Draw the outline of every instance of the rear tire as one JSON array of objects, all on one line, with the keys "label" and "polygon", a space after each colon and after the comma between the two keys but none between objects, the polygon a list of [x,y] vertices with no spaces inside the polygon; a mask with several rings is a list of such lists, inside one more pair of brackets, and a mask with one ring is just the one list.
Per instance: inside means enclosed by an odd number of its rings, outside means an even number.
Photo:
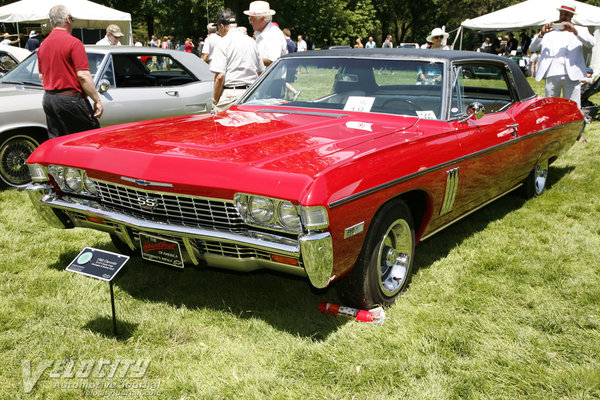
[{"label": "rear tire", "polygon": [[409,209],[403,201],[397,201],[384,206],[377,214],[371,224],[360,255],[351,273],[341,280],[336,287],[339,297],[343,304],[369,310],[376,305],[390,305],[394,303],[398,295],[406,289],[412,272],[415,247],[415,233],[413,219]]},{"label": "rear tire", "polygon": [[0,138],[0,185],[16,188],[27,186],[31,181],[31,179],[26,162],[31,153],[37,148],[40,142],[31,136],[22,134],[13,134]]},{"label": "rear tire", "polygon": [[545,190],[547,182],[549,166],[548,159],[544,160],[539,160],[534,168],[530,173],[524,182],[523,191],[523,196],[528,199],[541,196]]}]

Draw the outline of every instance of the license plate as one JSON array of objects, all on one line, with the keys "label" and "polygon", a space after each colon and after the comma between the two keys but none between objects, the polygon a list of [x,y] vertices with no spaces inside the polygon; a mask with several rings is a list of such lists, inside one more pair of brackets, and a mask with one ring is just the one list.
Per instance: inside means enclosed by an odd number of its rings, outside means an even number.
[{"label": "license plate", "polygon": [[180,268],[184,268],[183,259],[179,243],[176,241],[171,240],[140,233],[139,238],[142,258],[154,262],[161,263]]}]

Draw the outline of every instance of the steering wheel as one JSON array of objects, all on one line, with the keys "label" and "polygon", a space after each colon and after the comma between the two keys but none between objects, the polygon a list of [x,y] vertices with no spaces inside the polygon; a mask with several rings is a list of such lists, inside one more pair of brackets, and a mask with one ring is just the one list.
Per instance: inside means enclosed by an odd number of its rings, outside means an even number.
[{"label": "steering wheel", "polygon": [[416,115],[417,111],[421,111],[421,109],[412,102],[409,100],[402,99],[398,99],[394,98],[395,99],[390,99],[384,102],[381,106],[381,108],[393,110],[396,110],[405,108],[407,107],[403,107],[399,104],[395,105],[395,106],[392,104],[397,103],[407,104],[408,106],[408,110]]}]

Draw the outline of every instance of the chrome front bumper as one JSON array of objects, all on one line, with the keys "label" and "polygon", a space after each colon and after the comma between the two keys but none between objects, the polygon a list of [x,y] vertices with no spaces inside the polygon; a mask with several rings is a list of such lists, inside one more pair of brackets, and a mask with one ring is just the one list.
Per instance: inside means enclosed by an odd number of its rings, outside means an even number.
[{"label": "chrome front bumper", "polygon": [[[330,281],[333,268],[333,251],[331,235],[327,233],[309,233],[301,235],[298,240],[276,235],[257,232],[234,233],[201,228],[167,224],[145,220],[125,215],[106,209],[99,203],[66,196],[62,200],[57,197],[52,186],[47,184],[34,183],[26,189],[34,206],[41,216],[52,226],[58,228],[82,227],[105,231],[116,235],[133,250],[135,246],[132,232],[144,232],[180,240],[186,253],[186,260],[198,265],[202,261],[211,266],[230,269],[248,271],[265,268],[308,277],[312,285],[318,288],[326,287]],[[299,260],[299,266],[294,266],[258,257],[237,258],[224,255],[207,254],[202,252],[194,245],[198,241],[218,242],[223,245],[234,245],[252,249],[265,254],[275,254],[293,258]],[[104,223],[91,222],[86,216],[100,218]]]}]

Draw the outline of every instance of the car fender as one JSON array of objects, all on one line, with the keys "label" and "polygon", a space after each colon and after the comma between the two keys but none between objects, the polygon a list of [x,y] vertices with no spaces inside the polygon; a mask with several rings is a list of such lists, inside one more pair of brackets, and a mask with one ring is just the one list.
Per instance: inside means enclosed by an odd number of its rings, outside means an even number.
[{"label": "car fender", "polygon": [[47,126],[43,124],[34,123],[30,124],[25,124],[11,123],[9,124],[5,124],[0,127],[0,136],[5,136],[3,135],[11,134],[18,131],[23,132],[33,131],[39,134],[44,131],[45,135],[44,139],[48,139]]}]

